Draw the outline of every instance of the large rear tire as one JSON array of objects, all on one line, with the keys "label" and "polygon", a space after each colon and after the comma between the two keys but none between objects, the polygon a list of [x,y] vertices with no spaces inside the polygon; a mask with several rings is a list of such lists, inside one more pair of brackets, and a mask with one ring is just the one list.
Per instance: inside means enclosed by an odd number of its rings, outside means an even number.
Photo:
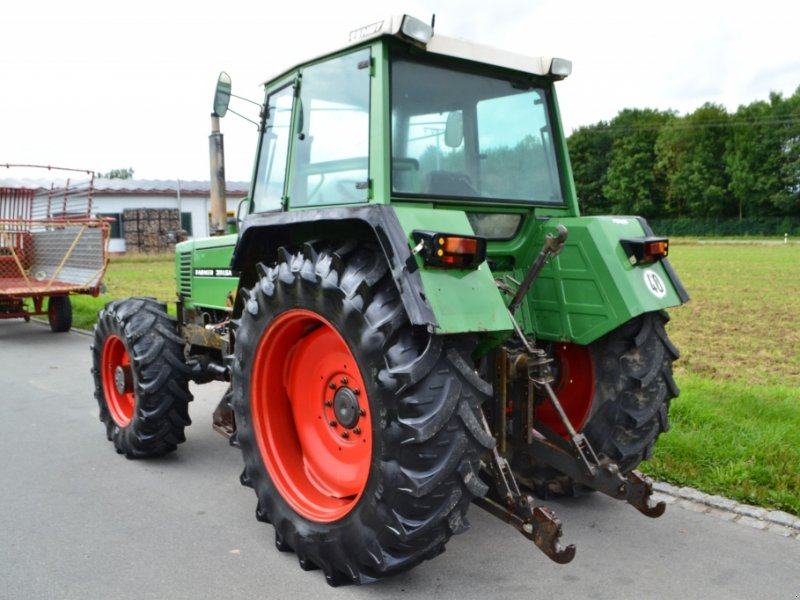
[{"label": "large rear tire", "polygon": [[183,353],[184,341],[177,333],[175,320],[167,314],[165,305],[150,298],[129,298],[107,304],[99,313],[92,347],[95,396],[99,406],[99,419],[104,423],[108,440],[113,442],[117,452],[129,458],[138,458],[162,455],[175,450],[179,444],[185,441],[184,428],[191,423],[188,412],[188,404],[192,398],[188,388],[190,370],[185,363]]},{"label": "large rear tire", "polygon": [[236,326],[232,387],[238,439],[245,465],[241,480],[257,493],[257,519],[273,524],[277,549],[295,551],[302,569],[322,568],[328,584],[366,583],[403,571],[441,553],[451,535],[467,529],[465,514],[472,499],[487,492],[478,476],[481,454],[495,443],[480,425],[480,404],[491,395],[491,386],[476,375],[469,358],[470,343],[463,337],[443,337],[412,329],[382,254],[375,246],[349,244],[336,248],[319,244],[292,255],[288,253],[273,267],[258,266],[259,278],[254,288],[242,291],[244,311]]},{"label": "large rear tire", "polygon": [[[668,411],[671,399],[680,394],[672,375],[672,364],[680,355],[668,337],[665,326],[669,319],[666,311],[642,314],[586,347],[587,352],[569,352],[574,363],[567,370],[593,377],[589,385],[578,385],[585,382],[574,381],[573,390],[578,394],[572,401],[578,405],[580,393],[590,394],[591,402],[586,404],[588,418],[582,423],[573,421],[573,425],[581,429],[601,459],[610,458],[626,473],[636,468],[641,462],[650,458],[659,435],[669,429]],[[549,467],[539,465],[523,450],[515,453],[513,465],[521,481],[542,498],[562,495],[577,496],[590,490]],[[566,412],[580,415],[582,411],[573,404]]]}]

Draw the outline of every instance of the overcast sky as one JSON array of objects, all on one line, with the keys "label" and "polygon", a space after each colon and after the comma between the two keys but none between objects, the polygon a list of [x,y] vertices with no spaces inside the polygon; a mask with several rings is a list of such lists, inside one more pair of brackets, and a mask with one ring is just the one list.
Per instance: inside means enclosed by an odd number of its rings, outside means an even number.
[{"label": "overcast sky", "polygon": [[[70,2],[43,0],[32,2],[7,2],[2,9],[0,43],[0,162],[35,162],[102,170],[131,166],[139,178],[208,179],[207,139],[213,87],[219,70],[230,72],[235,93],[260,100],[260,84],[266,77],[344,41],[349,30],[388,14],[405,12],[428,20],[435,11],[437,32],[527,54],[562,56],[574,60],[573,76],[558,84],[562,114],[568,129],[612,117],[622,107],[653,107],[687,112],[707,101],[722,103],[730,109],[778,90],[790,95],[800,84],[800,51],[797,30],[800,19],[800,1],[710,2],[700,0],[580,2],[567,0],[417,1],[398,2],[297,0],[276,2],[202,1]],[[223,120],[229,180],[249,180],[256,137],[255,127],[232,116]],[[245,104],[236,107],[255,117],[254,109]]]}]

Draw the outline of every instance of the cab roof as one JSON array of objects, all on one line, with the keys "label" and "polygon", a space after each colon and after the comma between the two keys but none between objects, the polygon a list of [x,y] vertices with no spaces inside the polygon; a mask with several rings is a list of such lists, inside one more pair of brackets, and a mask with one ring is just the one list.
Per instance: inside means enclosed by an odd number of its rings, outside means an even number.
[{"label": "cab roof", "polygon": [[546,76],[556,79],[563,79],[571,73],[571,62],[566,59],[548,56],[529,56],[503,50],[457,38],[436,34],[431,25],[408,15],[393,15],[349,31],[346,43],[320,55],[298,64],[267,80],[265,84],[274,80],[300,66],[359,45],[365,42],[386,36],[395,38],[433,54],[461,59],[541,76]]}]

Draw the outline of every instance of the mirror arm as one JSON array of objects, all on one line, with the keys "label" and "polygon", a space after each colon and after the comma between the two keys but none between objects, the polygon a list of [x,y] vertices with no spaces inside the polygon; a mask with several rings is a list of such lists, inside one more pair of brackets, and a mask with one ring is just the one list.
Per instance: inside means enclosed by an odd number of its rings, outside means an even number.
[{"label": "mirror arm", "polygon": [[261,128],[261,124],[237,112],[232,109],[228,108],[228,112],[230,112],[235,115],[236,115],[245,120],[255,125],[260,132]]},{"label": "mirror arm", "polygon": [[262,107],[262,104],[244,97],[231,93],[230,96],[247,102],[257,106]]}]

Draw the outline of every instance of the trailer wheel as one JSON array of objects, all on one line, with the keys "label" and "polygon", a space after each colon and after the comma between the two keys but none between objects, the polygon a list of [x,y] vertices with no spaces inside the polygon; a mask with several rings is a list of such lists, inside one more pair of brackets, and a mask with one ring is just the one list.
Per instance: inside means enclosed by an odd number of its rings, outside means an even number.
[{"label": "trailer wheel", "polygon": [[[668,337],[664,327],[669,318],[666,311],[645,314],[635,318],[588,346],[561,345],[567,349],[555,348],[556,363],[565,361],[556,371],[556,391],[576,429],[582,430],[600,458],[608,457],[618,464],[623,472],[629,472],[651,457],[658,436],[669,429],[668,414],[670,401],[680,393],[672,375],[672,364],[680,355]],[[563,495],[577,496],[590,490],[551,468],[540,466],[524,450],[515,454],[514,467],[521,480],[539,496],[544,498]],[[566,434],[549,404],[541,406],[543,422],[558,433]]]},{"label": "trailer wheel", "polygon": [[185,441],[184,428],[189,425],[188,404],[192,398],[188,388],[190,370],[185,364],[183,352],[184,340],[176,334],[176,321],[167,315],[165,305],[150,298],[130,298],[109,303],[99,313],[92,347],[95,396],[99,406],[99,418],[105,425],[108,440],[113,442],[117,452],[131,458],[163,455],[176,449],[177,445]]},{"label": "trailer wheel", "polygon": [[408,569],[441,553],[452,534],[467,529],[465,514],[472,499],[487,492],[478,475],[481,454],[495,443],[481,426],[480,404],[491,395],[491,386],[476,374],[469,358],[470,344],[466,338],[436,336],[411,328],[382,254],[373,246],[349,244],[335,249],[309,245],[302,253],[288,254],[274,268],[258,265],[259,277],[253,288],[241,290],[244,309],[240,320],[234,321],[233,406],[245,466],[240,482],[255,489],[258,519],[273,524],[277,549],[295,551],[302,569],[321,568],[329,585],[370,582]]},{"label": "trailer wheel", "polygon": [[48,303],[48,319],[51,331],[55,333],[66,332],[70,330],[72,325],[72,308],[69,296],[54,296],[49,298]]}]

